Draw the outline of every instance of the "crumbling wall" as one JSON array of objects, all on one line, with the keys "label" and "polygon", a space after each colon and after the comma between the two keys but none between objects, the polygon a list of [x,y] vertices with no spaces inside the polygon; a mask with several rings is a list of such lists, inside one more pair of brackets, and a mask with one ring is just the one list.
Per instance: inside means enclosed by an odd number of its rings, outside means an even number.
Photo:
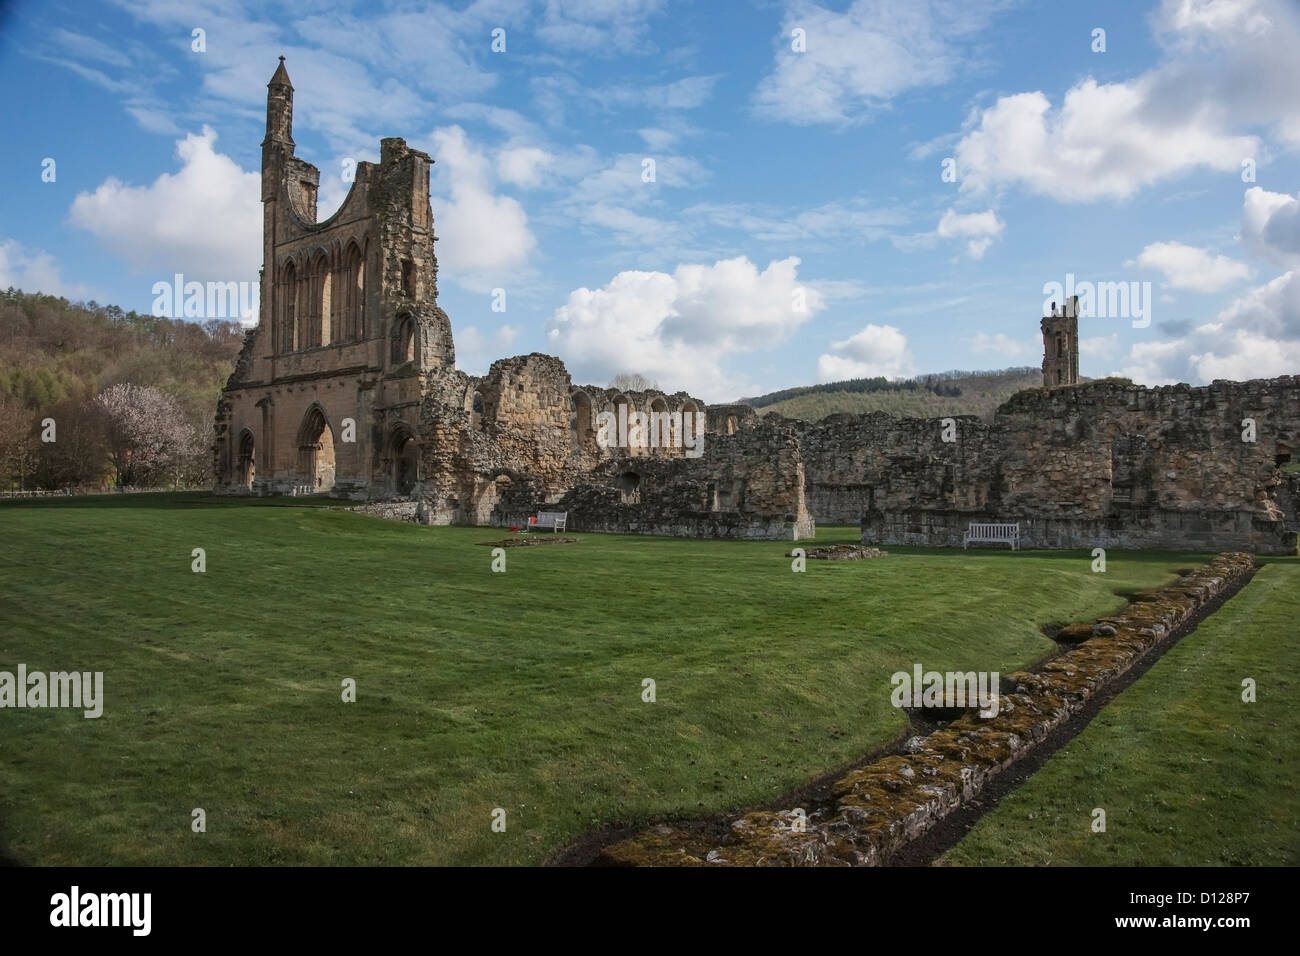
[{"label": "crumbling wall", "polygon": [[958,547],[970,521],[1020,521],[1022,544],[1029,547],[1101,547],[1247,550],[1263,553],[1296,553],[1295,493],[1279,469],[1300,445],[1300,378],[1277,379],[1149,388],[1122,381],[1104,380],[1066,388],[1032,389],[1018,393],[999,409],[991,426],[969,417],[957,418],[946,443],[944,419],[897,419],[887,415],[837,416],[798,427],[807,474],[809,510],[823,523],[841,521],[857,513],[866,542]]},{"label": "crumbling wall", "polygon": [[804,499],[804,470],[795,429],[771,422],[728,435],[707,435],[703,454],[696,458],[640,458],[624,456],[602,462],[546,510],[567,511],[569,531],[600,531],[696,537],[805,539],[816,531]]},{"label": "crumbling wall", "polygon": [[[963,416],[952,420],[901,418],[878,412],[865,415],[835,414],[815,423],[788,422],[798,432],[807,477],[806,496],[809,510],[821,524],[858,524],[865,515],[898,513],[916,509],[984,513],[996,505],[989,502],[998,490],[996,440],[992,428],[974,416]],[[945,432],[954,436],[953,442],[944,441]],[[768,419],[780,419],[775,413],[769,413]]]}]

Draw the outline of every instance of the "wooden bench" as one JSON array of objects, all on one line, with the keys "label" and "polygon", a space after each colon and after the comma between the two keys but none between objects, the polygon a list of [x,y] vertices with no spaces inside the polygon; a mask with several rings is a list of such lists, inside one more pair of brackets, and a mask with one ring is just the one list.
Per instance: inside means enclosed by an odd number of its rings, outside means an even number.
[{"label": "wooden bench", "polygon": [[970,543],[1009,543],[1013,551],[1018,549],[1020,534],[1019,523],[985,523],[971,522],[963,537],[963,549],[967,548]]},{"label": "wooden bench", "polygon": [[532,523],[532,527],[538,529],[549,528],[555,532],[565,531],[567,523],[567,512],[539,512],[536,516],[536,521]]}]

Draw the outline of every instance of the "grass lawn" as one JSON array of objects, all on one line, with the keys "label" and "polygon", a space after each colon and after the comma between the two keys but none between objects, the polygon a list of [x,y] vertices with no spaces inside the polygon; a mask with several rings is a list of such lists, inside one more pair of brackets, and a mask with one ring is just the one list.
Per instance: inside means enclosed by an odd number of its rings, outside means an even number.
[{"label": "grass lawn", "polygon": [[[40,864],[530,864],[588,828],[664,815],[695,816],[763,803],[892,739],[905,729],[904,715],[889,706],[889,674],[913,667],[1012,671],[1052,651],[1039,626],[1098,616],[1124,604],[1117,592],[1156,586],[1202,556],[1110,552],[1106,574],[1093,574],[1089,553],[893,549],[878,561],[809,562],[806,574],[791,573],[790,542],[734,542],[581,534],[579,544],[508,550],[507,573],[491,573],[491,550],[475,544],[506,536],[499,528],[429,528],[379,520],[296,500],[239,501],[199,495],[135,496],[0,503],[0,669],[104,671],[104,715],[95,721],[68,710],[0,710],[0,856]],[[1285,722],[1276,668],[1251,658],[1266,701],[1236,720]],[[856,528],[822,529],[818,542],[857,540]],[[1251,779],[1272,781],[1287,766],[1252,764]],[[191,809],[206,810],[207,833],[191,833]],[[1274,654],[1283,650],[1277,626],[1260,632]],[[206,549],[206,573],[191,572],[193,548]],[[340,700],[344,677],[357,682],[356,703]],[[492,832],[492,811],[507,810],[507,832]],[[642,679],[656,680],[657,702],[642,701]]]},{"label": "grass lawn", "polygon": [[[1300,862],[1300,720],[1294,699],[1300,691],[1300,649],[1295,622],[1300,618],[1300,562],[1285,560],[1267,562],[1249,585],[1097,715],[1088,728],[984,818],[941,861],[957,865],[1295,865]],[[1106,810],[1106,833],[1091,832],[1092,809]],[[1244,703],[1242,681],[1248,677],[1257,681],[1256,703]]]}]

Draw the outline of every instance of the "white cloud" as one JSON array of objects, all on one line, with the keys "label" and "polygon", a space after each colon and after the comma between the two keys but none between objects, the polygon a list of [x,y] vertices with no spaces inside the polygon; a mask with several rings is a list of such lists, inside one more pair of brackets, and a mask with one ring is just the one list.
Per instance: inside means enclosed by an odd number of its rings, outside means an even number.
[{"label": "white cloud", "polygon": [[817,373],[819,382],[826,382],[882,376],[893,379],[914,374],[915,365],[907,346],[906,338],[896,327],[869,324],[846,340],[831,343],[830,352],[819,356]]},{"label": "white cloud", "polygon": [[71,223],[94,234],[106,250],[140,271],[154,270],[168,280],[178,271],[197,281],[256,281],[261,259],[262,210],[259,173],[245,171],[229,157],[215,151],[216,132],[205,126],[201,135],[189,134],[177,143],[176,152],[181,164],[179,171],[160,175],[150,186],[132,186],[110,177],[92,192],[78,193],[69,209]]},{"label": "white cloud", "polygon": [[537,35],[546,42],[560,48],[578,50],[595,55],[611,55],[618,53],[648,52],[651,48],[647,39],[648,21],[663,5],[662,0],[547,0],[542,23],[537,29]]},{"label": "white cloud", "polygon": [[[604,288],[574,290],[548,323],[548,348],[563,359],[577,381],[604,382],[623,372],[642,373],[671,391],[682,387],[708,401],[730,400],[753,389],[753,384],[724,370],[724,361],[734,355],[777,346],[824,305],[819,292],[798,282],[798,258],[773,261],[762,272],[744,256],[708,264],[682,264],[673,273],[634,271],[619,272]],[[805,310],[796,310],[796,290],[803,292]]]},{"label": "white cloud", "polygon": [[[801,125],[824,123],[848,124],[862,121],[894,97],[912,88],[939,85],[950,81],[963,61],[954,41],[982,29],[993,11],[1004,4],[941,0],[911,0],[905,4],[890,0],[856,0],[842,13],[805,0],[794,0],[786,9],[777,43],[774,70],[761,81],[754,96],[755,109],[761,116]],[[795,51],[792,30],[804,30],[806,51]]]},{"label": "white cloud", "polygon": [[983,112],[955,149],[956,166],[962,189],[977,192],[1015,184],[1063,202],[1086,202],[1104,198],[1126,199],[1142,187],[1202,165],[1223,172],[1237,171],[1243,157],[1255,155],[1260,145],[1253,136],[1232,136],[1222,129],[1221,117],[1207,106],[1156,119],[1162,109],[1151,101],[1150,80],[1101,85],[1090,77],[1067,91],[1062,107],[1054,110],[1043,92],[1029,92],[1003,97]]},{"label": "white cloud", "polygon": [[439,237],[438,254],[442,274],[472,289],[504,285],[507,272],[525,264],[536,246],[536,240],[528,225],[528,218],[521,204],[513,198],[492,192],[492,165],[485,153],[473,145],[458,125],[436,130],[433,135],[433,153],[440,176],[447,185],[449,197],[433,201]]},{"label": "white cloud", "polygon": [[1171,339],[1138,343],[1131,348],[1126,366],[1116,373],[1143,383],[1154,384],[1182,381],[1201,385],[1217,378],[1240,380],[1300,373],[1300,270],[1287,272],[1262,286],[1254,288],[1222,310],[1212,322],[1205,323]]},{"label": "white cloud", "polygon": [[992,354],[1007,360],[1030,358],[1038,354],[1042,344],[1038,339],[1030,340],[1015,339],[1002,333],[991,334],[979,332],[965,340],[971,352],[978,354]]},{"label": "white cloud", "polygon": [[50,254],[40,250],[28,250],[20,242],[10,239],[0,239],[0,289],[16,288],[28,293],[41,293],[75,299],[85,299],[91,294],[85,285],[77,283],[67,283],[61,276],[58,264]]},{"label": "white cloud", "polygon": [[874,207],[866,199],[854,198],[843,200],[834,200],[817,207],[793,210],[764,205],[732,203],[701,203],[686,208],[682,216],[692,220],[703,219],[715,226],[741,232],[747,237],[763,241],[784,243],[821,239],[853,239],[868,241],[884,238],[890,229],[907,221],[907,217],[896,209]]},{"label": "white cloud", "polygon": [[1285,267],[1300,267],[1300,200],[1292,196],[1270,192],[1258,187],[1252,187],[1246,191],[1243,208],[1242,238],[1244,243],[1251,251]]},{"label": "white cloud", "polygon": [[554,157],[546,151],[537,147],[521,146],[502,149],[497,155],[497,174],[502,181],[514,185],[527,188],[537,187],[542,181],[543,173],[554,164]]},{"label": "white cloud", "polygon": [[1119,352],[1119,340],[1117,332],[1107,336],[1081,338],[1079,344],[1079,355],[1086,360],[1106,360],[1113,359]]},{"label": "white cloud", "polygon": [[1186,289],[1194,292],[1209,293],[1220,291],[1251,276],[1253,272],[1248,265],[1221,255],[1214,255],[1208,250],[1175,242],[1160,242],[1147,245],[1134,261],[1127,262],[1125,266],[1137,266],[1162,272],[1168,285],[1175,289]]},{"label": "white cloud", "polygon": [[[1148,185],[1201,168],[1238,173],[1244,158],[1261,159],[1262,140],[1239,130],[1269,127],[1292,145],[1300,144],[1300,102],[1293,93],[1300,85],[1300,61],[1293,53],[1300,45],[1300,18],[1287,0],[1166,0],[1151,22],[1168,55],[1164,63],[1128,81],[1100,83],[1091,76],[1074,85],[1057,107],[1039,90],[1000,97],[995,104],[973,115],[955,152],[961,188],[977,192],[1016,185],[1063,202],[1126,199]],[[1219,29],[1222,23],[1233,23],[1233,29]]]},{"label": "white cloud", "polygon": [[960,214],[949,208],[943,215],[936,230],[939,238],[967,238],[967,253],[974,259],[980,259],[996,237],[1002,233],[1005,225],[992,210],[980,213]]}]

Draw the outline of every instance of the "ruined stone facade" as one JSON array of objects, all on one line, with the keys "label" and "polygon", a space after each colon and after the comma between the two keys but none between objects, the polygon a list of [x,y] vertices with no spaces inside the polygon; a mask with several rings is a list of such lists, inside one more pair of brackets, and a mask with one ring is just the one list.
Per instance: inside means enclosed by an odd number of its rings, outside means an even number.
[{"label": "ruined stone facade", "polygon": [[[382,139],[380,163],[357,163],[355,182],[336,214],[317,222],[318,169],[294,156],[291,84],[282,59],[268,86],[267,131],[263,146],[264,243],[259,325],[248,332],[235,370],[218,401],[214,453],[216,492],[224,494],[326,494],[360,500],[409,499],[427,523],[522,524],[539,510],[570,510],[569,529],[744,537],[807,537],[813,526],[803,501],[803,476],[797,441],[788,426],[756,422],[751,410],[733,406],[710,409],[687,393],[640,392],[574,385],[559,359],[536,353],[498,361],[480,378],[456,370],[450,320],[437,303],[436,235],[428,188],[432,158],[397,139]],[[622,425],[613,435],[600,432],[602,411]]]},{"label": "ruined stone facade", "polygon": [[[382,139],[380,163],[359,163],[352,189],[335,215],[316,222],[317,169],[294,156],[291,85],[282,61],[269,84],[262,178],[265,227],[260,324],[250,332],[218,405],[214,452],[218,494],[327,494],[367,501],[399,499],[428,524],[522,525],[539,510],[568,511],[568,530],[796,540],[812,535],[815,521],[860,524],[866,543],[958,546],[970,521],[1019,521],[1024,547],[1126,547],[1295,553],[1300,476],[1281,472],[1300,440],[1300,378],[1148,389],[1121,381],[1078,382],[1077,299],[1042,319],[1045,388],[1020,392],[998,410],[993,421],[835,415],[815,423],[787,420],[740,405],[707,406],[688,394],[575,386],[559,359],[537,353],[496,361],[484,377],[457,371],[449,318],[437,305],[436,237],[429,195],[430,157],[397,139]],[[625,427],[648,416],[657,423],[652,441],[608,441],[602,412]],[[703,417],[702,455],[687,450],[688,423]]]}]

